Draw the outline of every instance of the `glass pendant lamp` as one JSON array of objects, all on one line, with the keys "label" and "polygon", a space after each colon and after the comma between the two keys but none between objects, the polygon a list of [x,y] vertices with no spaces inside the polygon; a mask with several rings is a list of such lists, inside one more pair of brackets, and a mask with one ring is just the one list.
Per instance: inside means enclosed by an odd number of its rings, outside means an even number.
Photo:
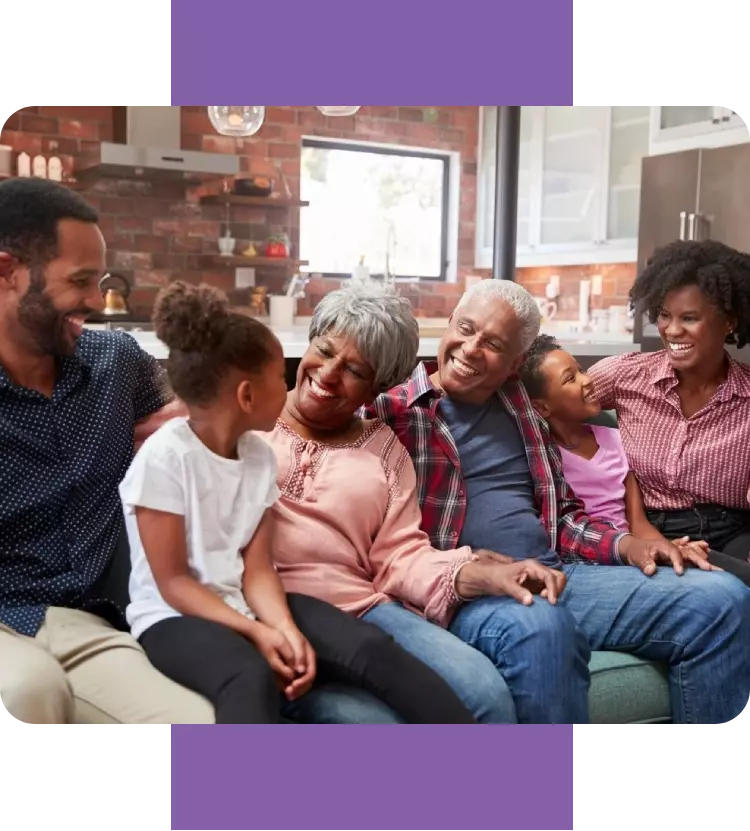
[{"label": "glass pendant lamp", "polygon": [[247,137],[256,134],[263,123],[265,115],[265,106],[208,106],[208,113],[211,123],[218,133],[232,137]]},{"label": "glass pendant lamp", "polygon": [[360,108],[359,106],[320,106],[316,108],[324,115],[329,116],[347,116],[355,114]]}]

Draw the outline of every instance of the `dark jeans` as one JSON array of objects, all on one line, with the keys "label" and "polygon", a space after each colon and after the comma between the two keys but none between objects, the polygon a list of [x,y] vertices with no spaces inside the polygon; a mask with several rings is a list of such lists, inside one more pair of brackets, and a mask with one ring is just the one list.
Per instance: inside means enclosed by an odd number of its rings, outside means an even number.
[{"label": "dark jeans", "polygon": [[[287,601],[299,630],[308,638],[317,656],[316,685],[335,683],[363,689],[380,699],[410,723],[476,723],[470,713],[445,681],[435,672],[408,653],[377,627],[347,615],[336,608],[312,597],[290,594]],[[153,625],[142,634],[140,642],[153,665],[172,680],[205,696],[215,706],[217,723],[281,723],[289,720],[302,721],[304,696],[298,702],[288,702],[280,692],[271,668],[252,643],[237,632],[214,622],[194,617],[183,616],[168,619]]]},{"label": "dark jeans", "polygon": [[746,511],[725,508],[715,505],[697,505],[691,510],[668,511],[647,510],[647,515],[650,522],[668,539],[676,539],[687,535],[693,540],[705,540],[710,545],[709,562],[738,577],[750,587],[750,510]]}]

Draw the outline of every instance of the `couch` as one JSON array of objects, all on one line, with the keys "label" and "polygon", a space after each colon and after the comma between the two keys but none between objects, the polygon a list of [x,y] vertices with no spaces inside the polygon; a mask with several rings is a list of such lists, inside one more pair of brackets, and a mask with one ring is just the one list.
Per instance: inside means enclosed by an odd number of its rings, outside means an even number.
[{"label": "couch", "polygon": [[[591,660],[590,723],[667,723],[671,721],[671,714],[667,670],[665,665],[647,661],[625,653],[613,652],[593,652]],[[105,582],[104,594],[123,606],[127,603],[127,583],[129,571],[129,555],[126,538],[123,534]],[[612,427],[618,426],[613,412],[604,412],[592,422]],[[78,723],[88,723],[82,716]]]}]

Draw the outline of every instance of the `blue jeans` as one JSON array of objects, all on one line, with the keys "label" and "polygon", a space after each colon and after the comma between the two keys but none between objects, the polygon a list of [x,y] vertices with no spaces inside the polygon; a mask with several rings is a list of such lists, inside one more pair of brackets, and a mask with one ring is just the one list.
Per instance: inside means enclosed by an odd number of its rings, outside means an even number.
[{"label": "blue jeans", "polygon": [[502,676],[487,658],[462,642],[449,632],[412,612],[395,602],[378,604],[365,614],[362,619],[377,626],[390,634],[399,645],[437,672],[451,687],[465,705],[480,723],[516,723],[516,710],[509,689]]},{"label": "blue jeans", "polygon": [[[532,637],[538,628],[552,643],[557,622],[562,651],[571,667],[574,700],[566,708],[575,711],[562,721],[577,723],[588,720],[575,689],[583,683],[581,663],[585,650],[579,639],[583,634],[593,650],[618,650],[669,664],[672,720],[679,723],[723,723],[737,716],[746,706],[750,689],[750,591],[732,575],[688,569],[682,577],[665,567],[649,578],[634,568],[585,565],[564,565],[568,583],[556,608],[539,598],[528,608],[506,598],[484,598],[465,605],[457,612],[449,630],[486,654],[502,671],[515,700],[518,721],[542,721],[549,718],[547,711],[540,717],[532,713],[550,693],[543,668],[554,667],[562,690],[572,682],[560,677],[560,657],[551,649],[535,651]],[[323,723],[398,723],[398,717],[377,699],[357,689],[319,689],[302,698],[308,711],[302,720]],[[390,632],[408,650],[410,631],[447,633],[393,603],[369,612],[368,619]],[[464,697],[472,691],[471,681],[461,694],[466,677],[450,678],[455,667],[430,660],[430,655],[414,653],[441,674],[477,716],[476,705]],[[502,651],[504,637],[518,649]],[[452,640],[438,639],[447,649]]]},{"label": "blue jeans", "polygon": [[687,569],[682,577],[669,568],[659,568],[654,576],[646,577],[637,568],[624,566],[610,567],[581,564],[564,566],[568,581],[558,606],[571,614],[593,650],[618,650],[668,664],[673,722],[681,723],[724,723],[736,717],[747,705],[750,692],[750,590],[731,574]]},{"label": "blue jeans", "polygon": [[283,716],[298,723],[319,724],[397,724],[404,723],[398,714],[375,696],[364,690],[353,686],[332,683],[315,688],[297,701],[285,703]]},{"label": "blue jeans", "polygon": [[[525,607],[508,598],[485,598],[466,605],[457,612],[449,632],[394,603],[379,604],[362,618],[390,633],[398,643],[441,675],[481,723],[584,723],[588,721],[588,646],[568,613],[539,599],[532,607]],[[371,723],[389,723],[388,708],[360,691],[341,688],[333,691],[322,688],[306,696],[308,709],[304,719],[318,723],[351,723],[357,719]]]},{"label": "blue jeans", "polygon": [[525,606],[508,597],[485,597],[463,605],[456,613],[449,628],[453,634],[487,656],[505,680],[512,695],[519,723],[588,723],[589,660],[590,652],[588,643],[569,611],[559,605],[554,606],[537,597],[531,606]]}]

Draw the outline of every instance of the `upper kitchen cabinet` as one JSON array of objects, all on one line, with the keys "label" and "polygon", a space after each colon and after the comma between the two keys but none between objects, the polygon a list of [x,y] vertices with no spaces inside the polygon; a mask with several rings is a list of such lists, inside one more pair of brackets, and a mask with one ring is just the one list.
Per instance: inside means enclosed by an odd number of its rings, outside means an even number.
[{"label": "upper kitchen cabinet", "polygon": [[[642,166],[641,198],[638,252],[638,270],[642,269],[656,249],[680,239],[697,241],[712,239],[743,251],[750,251],[750,142],[733,146],[695,149],[644,158]],[[660,348],[656,327],[645,320],[639,311],[635,319],[635,340],[650,348]]]},{"label": "upper kitchen cabinet", "polygon": [[698,194],[697,212],[694,224],[696,239],[710,238],[723,242],[729,246],[746,252],[750,252],[750,142],[739,145],[701,151],[700,178],[700,190]]},{"label": "upper kitchen cabinet", "polygon": [[723,107],[705,106],[669,106],[651,108],[651,116],[649,146],[649,154],[653,155],[676,152],[692,149],[724,147],[750,141],[750,133],[742,118],[733,111]]},{"label": "upper kitchen cabinet", "polygon": [[[637,241],[641,161],[648,153],[650,114],[648,107],[523,107],[521,113],[521,132],[518,210],[517,265],[525,266],[580,264],[635,261],[637,254]],[[491,266],[495,175],[496,110],[490,106],[482,109],[481,124],[476,266],[486,268]]]}]

